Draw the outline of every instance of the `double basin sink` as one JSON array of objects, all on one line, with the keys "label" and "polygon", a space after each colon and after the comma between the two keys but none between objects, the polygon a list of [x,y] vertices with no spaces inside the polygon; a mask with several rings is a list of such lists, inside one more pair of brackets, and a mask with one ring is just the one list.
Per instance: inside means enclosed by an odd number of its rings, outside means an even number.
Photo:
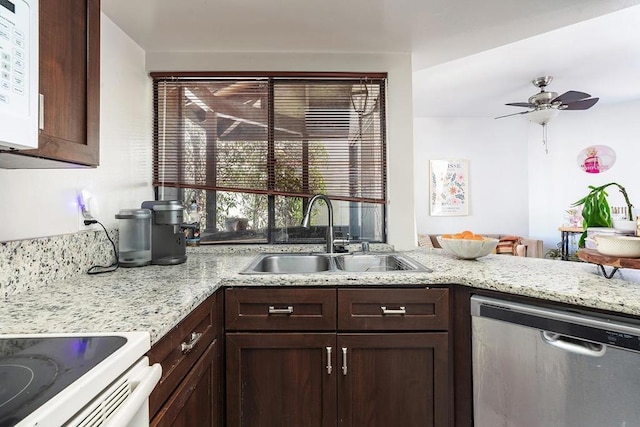
[{"label": "double basin sink", "polygon": [[243,270],[240,274],[271,274],[304,273],[358,272],[395,272],[402,271],[431,272],[431,270],[406,255],[398,253],[375,253],[363,252],[361,253],[339,254],[317,253],[292,253],[262,254],[257,256],[248,267]]}]

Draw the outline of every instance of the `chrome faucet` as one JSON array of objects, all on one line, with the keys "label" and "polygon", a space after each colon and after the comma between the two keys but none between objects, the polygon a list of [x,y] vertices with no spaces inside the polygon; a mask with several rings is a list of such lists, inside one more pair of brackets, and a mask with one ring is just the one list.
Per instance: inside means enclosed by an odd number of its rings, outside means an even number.
[{"label": "chrome faucet", "polygon": [[302,227],[308,229],[309,227],[311,212],[313,206],[315,202],[319,199],[323,200],[327,206],[328,212],[328,222],[326,236],[326,252],[330,254],[334,254],[333,237],[334,239],[333,218],[333,211],[331,203],[329,199],[326,195],[322,194],[318,194],[313,196],[309,203],[305,214],[302,223]]}]

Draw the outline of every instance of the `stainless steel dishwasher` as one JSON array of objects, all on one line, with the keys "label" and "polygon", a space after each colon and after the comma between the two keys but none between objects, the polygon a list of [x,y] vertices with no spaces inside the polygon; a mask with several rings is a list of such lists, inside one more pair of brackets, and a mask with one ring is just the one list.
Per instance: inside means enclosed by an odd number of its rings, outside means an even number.
[{"label": "stainless steel dishwasher", "polygon": [[599,317],[584,313],[543,308],[473,295],[471,299],[474,420],[476,427],[623,427],[640,426],[640,323],[617,317]]}]

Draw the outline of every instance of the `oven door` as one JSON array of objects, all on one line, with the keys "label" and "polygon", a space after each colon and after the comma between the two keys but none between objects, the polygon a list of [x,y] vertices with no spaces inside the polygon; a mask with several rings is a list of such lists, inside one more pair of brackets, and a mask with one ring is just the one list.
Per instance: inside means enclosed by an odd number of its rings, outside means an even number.
[{"label": "oven door", "polygon": [[98,396],[84,409],[64,425],[71,427],[96,426],[109,427],[120,427],[124,426],[135,427],[149,427],[149,420],[148,397],[160,379],[162,370],[160,364],[149,365],[148,357],[144,357]]}]

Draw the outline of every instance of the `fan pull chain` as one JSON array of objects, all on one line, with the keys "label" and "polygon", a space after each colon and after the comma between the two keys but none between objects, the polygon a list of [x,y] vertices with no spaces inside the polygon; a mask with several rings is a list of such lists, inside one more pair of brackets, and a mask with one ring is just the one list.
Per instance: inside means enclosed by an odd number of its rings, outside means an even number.
[{"label": "fan pull chain", "polygon": [[542,140],[545,150],[545,154],[548,154],[547,134],[547,127],[545,122],[543,125],[542,123],[543,131],[543,142]]}]

